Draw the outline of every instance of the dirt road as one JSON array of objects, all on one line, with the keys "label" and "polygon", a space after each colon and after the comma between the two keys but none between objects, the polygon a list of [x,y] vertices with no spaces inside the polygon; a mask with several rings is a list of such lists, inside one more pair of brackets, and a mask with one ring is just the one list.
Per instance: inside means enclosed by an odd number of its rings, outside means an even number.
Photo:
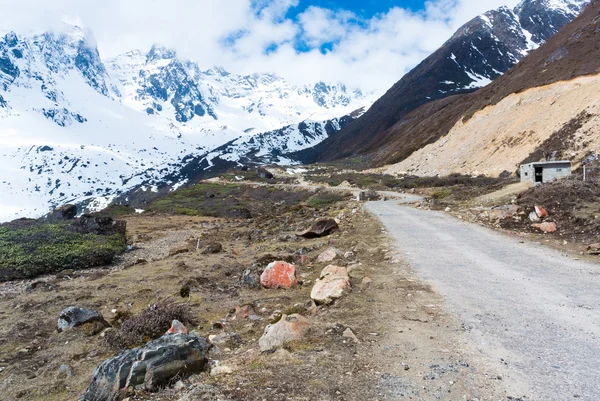
[{"label": "dirt road", "polygon": [[502,380],[512,393],[522,395],[525,400],[563,401],[568,400],[600,401],[598,380],[600,368],[600,266],[576,260],[539,244],[523,242],[483,227],[463,222],[440,212],[424,211],[398,205],[397,202],[373,202],[366,205],[367,209],[379,217],[390,233],[397,241],[398,249],[411,264],[419,276],[445,297],[447,312],[458,317],[463,323],[466,339],[488,365],[498,367],[503,373]]}]

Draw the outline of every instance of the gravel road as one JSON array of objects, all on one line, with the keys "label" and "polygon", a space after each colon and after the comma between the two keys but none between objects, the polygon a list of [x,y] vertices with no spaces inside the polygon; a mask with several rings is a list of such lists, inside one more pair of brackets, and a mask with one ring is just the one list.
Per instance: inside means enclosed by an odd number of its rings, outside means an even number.
[{"label": "gravel road", "polygon": [[447,312],[457,317],[463,324],[468,343],[487,363],[499,366],[503,374],[503,384],[515,391],[515,396],[524,400],[549,401],[581,400],[586,401],[600,401],[600,265],[578,261],[542,245],[520,240],[471,223],[467,223],[440,212],[424,211],[399,205],[395,202],[372,202],[366,204],[367,209],[379,217],[390,233],[397,240],[398,250],[411,264],[419,276],[445,297]]}]

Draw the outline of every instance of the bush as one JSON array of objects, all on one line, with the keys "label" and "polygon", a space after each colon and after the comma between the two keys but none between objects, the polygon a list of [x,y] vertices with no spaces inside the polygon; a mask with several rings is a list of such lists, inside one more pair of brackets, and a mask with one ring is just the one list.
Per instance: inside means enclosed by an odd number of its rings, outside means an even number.
[{"label": "bush", "polygon": [[309,206],[316,209],[322,208],[344,200],[344,197],[339,194],[330,192],[319,192],[308,199],[306,203]]},{"label": "bush", "polygon": [[0,226],[0,281],[34,277],[42,274],[53,273],[68,269],[78,269],[104,265],[112,263],[115,256],[126,249],[126,240],[123,234],[103,235],[77,232],[71,224],[66,222],[48,223],[28,220],[10,223]]},{"label": "bush", "polygon": [[120,350],[141,345],[147,342],[161,337],[171,326],[173,320],[178,320],[185,325],[193,325],[194,321],[192,313],[188,304],[180,304],[169,301],[164,301],[153,306],[140,314],[127,318],[123,322],[119,330],[109,332],[105,337],[106,344],[111,347]]}]

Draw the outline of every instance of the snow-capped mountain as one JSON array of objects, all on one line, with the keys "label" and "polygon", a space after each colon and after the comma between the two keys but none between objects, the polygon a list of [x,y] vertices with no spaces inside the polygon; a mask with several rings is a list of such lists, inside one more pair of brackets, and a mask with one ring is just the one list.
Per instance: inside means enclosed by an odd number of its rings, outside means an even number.
[{"label": "snow-capped mountain", "polygon": [[[174,51],[155,46],[147,53],[134,51],[105,62],[101,58],[92,35],[79,24],[70,24],[63,32],[24,36],[11,32],[0,38],[0,221],[21,217],[33,217],[46,214],[53,205],[99,197],[97,203],[107,202],[128,188],[143,184],[164,184],[163,176],[173,176],[190,157],[201,155],[241,136],[247,137],[309,119],[324,120],[344,115],[370,103],[360,92],[347,90],[343,85],[316,84],[308,86],[295,86],[271,74],[240,76],[216,68],[204,71],[195,63],[178,58]],[[173,186],[182,185],[176,182],[165,182]]]},{"label": "snow-capped mountain", "polygon": [[445,43],[435,52],[402,78],[361,117],[337,134],[320,144],[315,149],[300,156],[304,162],[325,161],[360,154],[375,152],[385,145],[385,138],[391,133],[387,131],[410,113],[425,104],[454,95],[472,92],[488,84],[506,72],[577,16],[590,0],[524,0],[513,9],[503,7],[484,13],[465,24]]}]

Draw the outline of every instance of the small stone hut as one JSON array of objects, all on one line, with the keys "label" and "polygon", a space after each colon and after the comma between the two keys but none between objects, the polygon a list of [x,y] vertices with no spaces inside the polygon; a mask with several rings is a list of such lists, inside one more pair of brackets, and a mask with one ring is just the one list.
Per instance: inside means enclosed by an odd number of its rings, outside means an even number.
[{"label": "small stone hut", "polygon": [[520,174],[521,182],[546,183],[561,178],[569,176],[572,174],[571,161],[547,161],[545,162],[538,162],[521,165],[520,170]]}]

